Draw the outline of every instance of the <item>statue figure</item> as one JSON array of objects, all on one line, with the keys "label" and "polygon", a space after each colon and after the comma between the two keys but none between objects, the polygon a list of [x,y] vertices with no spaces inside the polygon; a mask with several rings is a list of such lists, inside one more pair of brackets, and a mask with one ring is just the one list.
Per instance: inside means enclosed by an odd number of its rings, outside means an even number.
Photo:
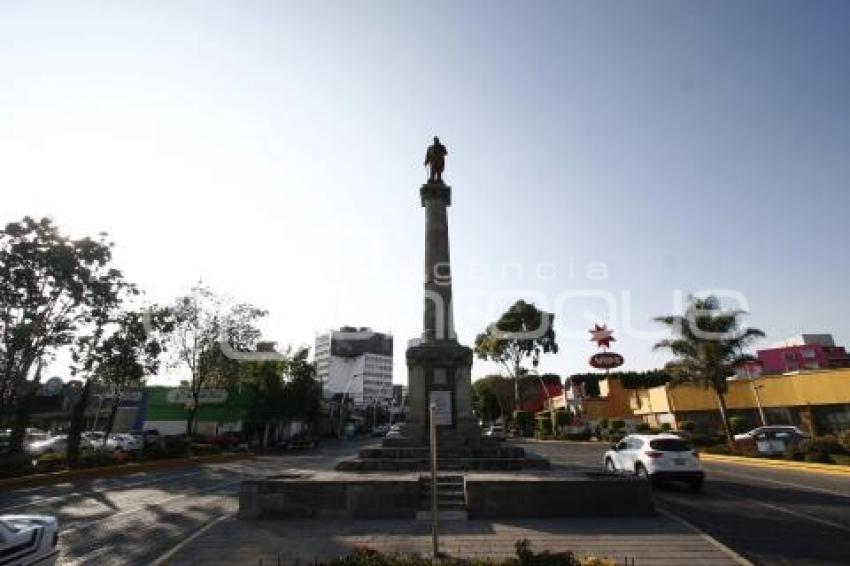
[{"label": "statue figure", "polygon": [[448,153],[446,147],[440,143],[439,138],[435,136],[433,144],[427,150],[424,165],[430,165],[430,171],[428,179],[428,183],[436,183],[443,184],[442,175],[445,165],[445,157]]}]

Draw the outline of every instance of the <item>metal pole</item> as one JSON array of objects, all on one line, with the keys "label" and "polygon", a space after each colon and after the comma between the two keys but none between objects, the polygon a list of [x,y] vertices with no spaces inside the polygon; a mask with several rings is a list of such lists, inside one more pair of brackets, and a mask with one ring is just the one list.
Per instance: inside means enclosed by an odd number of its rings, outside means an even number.
[{"label": "metal pole", "polygon": [[756,386],[750,372],[749,366],[745,364],[745,367],[748,379],[749,382],[754,395],[762,426],[766,426],[767,425],[765,416],[758,391],[761,386]]},{"label": "metal pole", "polygon": [[435,411],[436,407],[433,403],[429,405],[430,435],[431,467],[432,501],[431,502],[432,527],[432,556],[435,561],[439,555],[439,536],[438,534],[439,520],[437,470],[437,434],[435,418]]}]

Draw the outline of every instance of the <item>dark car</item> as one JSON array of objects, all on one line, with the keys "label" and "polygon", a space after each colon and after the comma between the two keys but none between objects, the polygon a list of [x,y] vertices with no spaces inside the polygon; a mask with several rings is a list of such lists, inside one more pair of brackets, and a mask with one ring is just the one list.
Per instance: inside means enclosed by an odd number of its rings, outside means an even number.
[{"label": "dark car", "polygon": [[289,450],[302,449],[308,449],[315,448],[319,445],[319,440],[312,432],[304,431],[291,436],[278,444],[279,447]]}]

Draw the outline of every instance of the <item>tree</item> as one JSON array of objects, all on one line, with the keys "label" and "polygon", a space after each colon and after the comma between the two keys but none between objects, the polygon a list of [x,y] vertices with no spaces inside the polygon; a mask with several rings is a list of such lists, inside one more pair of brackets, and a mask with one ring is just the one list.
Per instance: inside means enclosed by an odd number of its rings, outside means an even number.
[{"label": "tree", "polygon": [[736,366],[756,358],[743,352],[744,348],[765,335],[760,329],[741,327],[740,319],[747,313],[740,310],[723,310],[717,297],[709,296],[705,298],[690,297],[683,315],[670,315],[654,319],[671,329],[672,338],[658,342],[653,349],[670,351],[677,358],[665,366],[665,370],[671,377],[671,383],[694,383],[712,389],[717,398],[721,418],[728,444],[732,447],[733,441],[725,396],[728,389],[727,378],[734,373]]},{"label": "tree", "polygon": [[494,421],[500,418],[505,419],[509,418],[512,397],[511,388],[506,379],[498,375],[492,375],[476,380],[472,385],[474,400],[474,409],[479,418],[484,421]]},{"label": "tree", "polygon": [[286,365],[287,380],[285,390],[285,402],[286,414],[291,418],[313,425],[318,421],[321,409],[321,396],[322,392],[321,385],[316,376],[315,364],[308,362],[309,348],[301,348],[287,360]]},{"label": "tree", "polygon": [[143,385],[147,376],[155,374],[158,370],[164,341],[158,336],[168,333],[173,325],[169,310],[151,306],[143,312],[123,312],[117,319],[109,336],[96,346],[92,358],[94,379],[111,394],[110,410],[104,436],[104,445],[112,430],[118,409],[125,393],[128,388]]},{"label": "tree", "polygon": [[185,364],[190,373],[189,386],[189,399],[186,405],[187,417],[187,436],[193,433],[196,415],[200,404],[200,396],[202,389],[213,384],[225,385],[238,382],[240,372],[239,361],[256,359],[250,355],[261,335],[260,331],[256,326],[257,321],[266,315],[266,311],[245,303],[229,304],[207,287],[200,283],[192,288],[189,294],[179,297],[172,309],[174,320],[174,329],[171,340],[179,363]]},{"label": "tree", "polygon": [[280,355],[281,360],[265,361],[251,361],[243,365],[242,384],[254,392],[253,401],[249,411],[249,417],[252,422],[263,427],[263,446],[267,445],[271,429],[275,423],[290,420],[300,420],[312,426],[318,421],[321,407],[321,385],[316,378],[315,366],[308,361],[309,348],[300,348],[293,354],[290,349]]},{"label": "tree", "polygon": [[514,381],[514,405],[517,410],[520,406],[519,379],[524,373],[523,362],[526,358],[531,358],[533,368],[538,366],[540,355],[544,353],[557,353],[558,349],[553,326],[554,315],[540,310],[534,305],[520,300],[513,305],[494,323],[488,326],[485,332],[479,334],[475,339],[474,351],[479,358],[500,363]]},{"label": "tree", "polygon": [[26,216],[21,221],[8,224],[0,233],[0,393],[0,414],[7,414],[14,408],[13,430],[10,441],[11,451],[22,450],[24,432],[30,421],[31,398],[37,390],[39,372],[35,372],[33,382],[27,382],[35,367],[52,359],[59,348],[70,345],[80,327],[95,324],[120,305],[122,291],[127,287],[121,272],[111,267],[112,244],[106,241],[106,233],[94,238],[72,239],[62,234],[49,218],[38,220]]}]

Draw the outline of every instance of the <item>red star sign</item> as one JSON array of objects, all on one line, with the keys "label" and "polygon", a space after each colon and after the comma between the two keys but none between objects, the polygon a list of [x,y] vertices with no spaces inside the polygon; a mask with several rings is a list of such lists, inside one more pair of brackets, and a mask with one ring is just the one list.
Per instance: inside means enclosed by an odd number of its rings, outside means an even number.
[{"label": "red star sign", "polygon": [[613,336],[613,330],[609,330],[606,325],[595,324],[595,328],[588,331],[592,334],[591,341],[595,341],[600,348],[610,348],[610,342],[617,340]]}]

